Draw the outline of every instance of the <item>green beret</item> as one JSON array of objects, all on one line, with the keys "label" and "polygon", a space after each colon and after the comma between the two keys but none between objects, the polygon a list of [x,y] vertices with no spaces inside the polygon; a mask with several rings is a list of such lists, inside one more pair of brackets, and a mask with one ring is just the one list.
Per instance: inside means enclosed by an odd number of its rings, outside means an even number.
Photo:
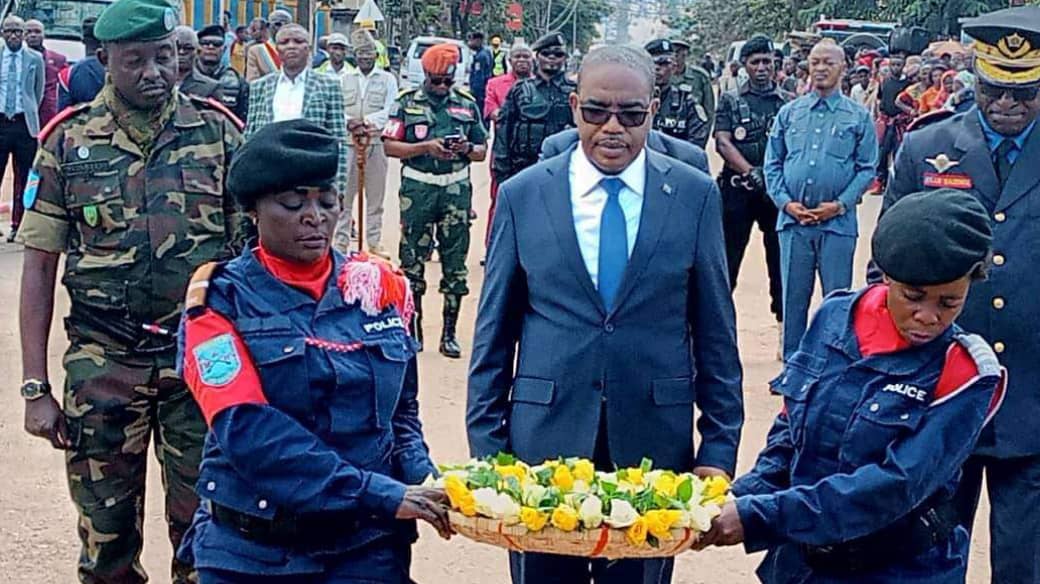
[{"label": "green beret", "polygon": [[270,123],[257,131],[238,150],[232,160],[226,181],[227,189],[245,209],[253,209],[257,200],[265,196],[300,187],[327,187],[333,184],[338,170],[339,146],[333,135],[320,126],[302,119]]},{"label": "green beret", "polygon": [[101,14],[94,27],[94,35],[99,42],[125,42],[158,40],[169,36],[180,22],[175,8],[165,0],[117,0],[106,8]]},{"label": "green beret", "polygon": [[987,211],[976,198],[960,190],[942,189],[934,191],[914,193],[902,198],[881,216],[872,238],[872,250],[874,261],[885,274],[894,280],[909,285],[924,286],[950,283],[970,274],[975,267],[986,260],[991,250],[992,230]]}]

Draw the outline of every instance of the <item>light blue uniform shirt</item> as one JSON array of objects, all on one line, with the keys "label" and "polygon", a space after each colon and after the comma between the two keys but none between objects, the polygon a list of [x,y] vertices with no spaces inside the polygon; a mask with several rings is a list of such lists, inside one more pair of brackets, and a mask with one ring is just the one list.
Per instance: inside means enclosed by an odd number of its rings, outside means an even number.
[{"label": "light blue uniform shirt", "polygon": [[1025,144],[1033,128],[1036,124],[1035,120],[1031,123],[1020,133],[1013,137],[1006,136],[997,132],[989,124],[981,113],[981,111],[977,111],[978,116],[987,142],[991,157],[995,157],[996,152],[1000,145],[1005,139],[1009,138],[1014,141],[1016,148],[1010,151],[1007,156],[1008,160],[1011,164],[1015,163]]},{"label": "light blue uniform shirt", "polygon": [[875,176],[877,170],[878,144],[871,116],[863,106],[837,92],[825,98],[814,92],[786,104],[778,113],[769,136],[764,167],[769,195],[780,210],[777,223],[777,232],[798,222],[783,210],[789,202],[797,201],[811,209],[822,203],[837,201],[844,205],[846,213],[821,224],[819,228],[836,234],[854,236],[858,234],[856,207]]},{"label": "light blue uniform shirt", "polygon": [[[598,271],[601,219],[608,197],[600,182],[609,175],[604,174],[589,161],[579,143],[571,157],[569,171],[570,195],[575,231],[583,260],[594,285],[598,287]],[[643,203],[646,177],[646,157],[645,149],[619,174],[614,176],[622,181],[625,186],[618,195],[620,205],[626,221],[627,251],[630,258],[637,238]]]}]

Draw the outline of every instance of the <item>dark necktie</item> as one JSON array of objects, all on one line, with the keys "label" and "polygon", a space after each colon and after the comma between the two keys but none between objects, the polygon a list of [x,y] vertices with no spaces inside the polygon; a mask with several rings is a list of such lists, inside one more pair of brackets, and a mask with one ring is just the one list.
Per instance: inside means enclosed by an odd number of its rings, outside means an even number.
[{"label": "dark necktie", "polygon": [[610,177],[602,180],[601,185],[607,194],[608,198],[601,216],[599,253],[598,262],[598,290],[606,308],[611,310],[628,258],[627,228],[625,217],[619,201],[619,195],[625,184],[618,178]]},{"label": "dark necktie", "polygon": [[4,112],[8,118],[13,118],[15,114],[18,88],[17,69],[17,56],[13,53],[8,53],[8,59],[6,97],[4,108]]},{"label": "dark necktie", "polygon": [[999,145],[994,154],[994,163],[999,181],[1002,187],[1006,183],[1011,172],[1012,167],[1012,163],[1009,158],[1009,154],[1017,149],[1016,143],[1011,139],[1004,139]]}]

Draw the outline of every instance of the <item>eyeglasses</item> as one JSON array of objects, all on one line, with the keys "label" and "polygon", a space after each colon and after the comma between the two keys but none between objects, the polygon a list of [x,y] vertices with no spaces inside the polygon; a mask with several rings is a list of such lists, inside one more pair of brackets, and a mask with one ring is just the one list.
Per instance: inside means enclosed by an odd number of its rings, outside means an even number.
[{"label": "eyeglasses", "polygon": [[427,78],[431,86],[436,86],[451,87],[455,81],[454,76],[430,76]]},{"label": "eyeglasses", "polygon": [[585,123],[596,125],[606,125],[612,117],[616,116],[619,124],[625,127],[636,127],[644,124],[649,113],[649,110],[638,110],[632,109],[620,110],[616,110],[592,106],[580,106],[580,110]]},{"label": "eyeglasses", "polygon": [[563,58],[567,56],[567,53],[561,50],[550,51],[549,49],[545,51],[540,51],[538,55],[549,58]]},{"label": "eyeglasses", "polygon": [[979,82],[978,87],[980,92],[987,97],[993,99],[1000,99],[1006,94],[1010,95],[1011,99],[1018,102],[1033,101],[1040,93],[1040,85],[1026,86],[1028,87],[1009,88],[1001,87],[983,82]]},{"label": "eyeglasses", "polygon": [[199,41],[199,45],[204,47],[219,48],[223,46],[224,44],[223,40],[217,39],[203,39]]},{"label": "eyeglasses", "polygon": [[25,31],[21,29],[3,29],[1,34],[18,35],[23,35]]}]

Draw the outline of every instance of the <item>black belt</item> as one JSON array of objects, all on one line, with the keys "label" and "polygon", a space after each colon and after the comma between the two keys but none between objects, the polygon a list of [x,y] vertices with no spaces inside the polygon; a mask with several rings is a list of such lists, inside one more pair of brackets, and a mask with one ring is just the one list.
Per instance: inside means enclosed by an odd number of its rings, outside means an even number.
[{"label": "black belt", "polygon": [[211,513],[216,523],[233,529],[244,538],[261,543],[285,547],[305,546],[310,542],[326,542],[359,531],[361,524],[354,514],[338,513],[313,514],[294,516],[277,516],[272,519],[265,519],[242,513],[210,501]]},{"label": "black belt", "polygon": [[6,114],[0,114],[0,121],[10,123],[12,123],[24,120],[24,113],[19,113],[11,116],[7,116]]},{"label": "black belt", "polygon": [[800,546],[807,564],[817,573],[837,576],[872,572],[902,560],[913,558],[947,541],[959,523],[959,517],[953,502],[945,496],[937,502],[933,501],[934,497],[906,516],[878,532],[847,542],[825,546]]}]

